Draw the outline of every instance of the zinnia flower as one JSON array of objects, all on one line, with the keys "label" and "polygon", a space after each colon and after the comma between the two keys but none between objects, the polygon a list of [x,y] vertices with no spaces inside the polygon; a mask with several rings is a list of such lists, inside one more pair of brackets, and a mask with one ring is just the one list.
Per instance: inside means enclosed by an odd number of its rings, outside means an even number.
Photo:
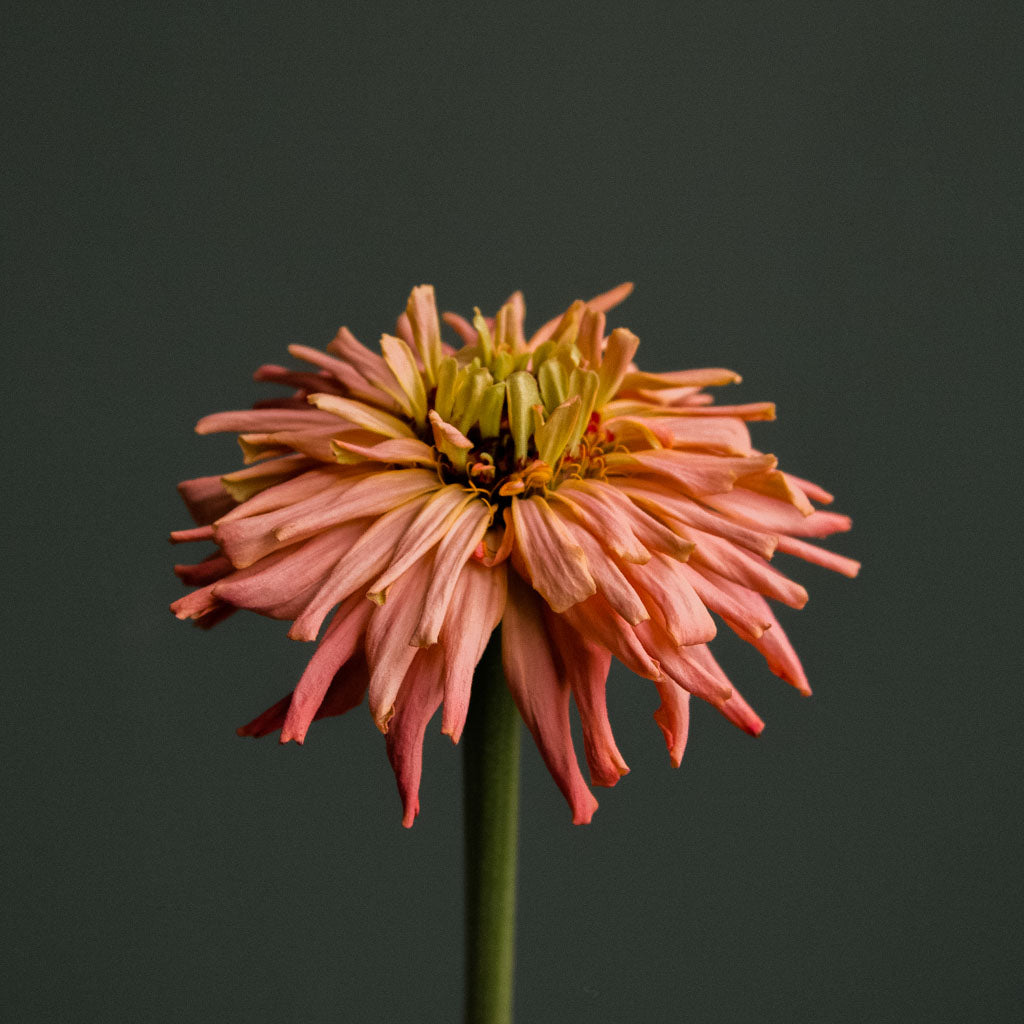
[{"label": "zinnia flower", "polygon": [[293,692],[238,731],[256,737],[281,729],[281,741],[303,742],[313,719],[344,713],[361,702],[365,691],[397,778],[407,827],[417,814],[424,728],[443,703],[442,731],[458,743],[467,715],[475,666],[500,622],[503,669],[514,700],[577,823],[589,823],[597,804],[579,769],[570,730],[570,695],[578,708],[591,783],[611,787],[628,770],[610,730],[604,690],[612,656],[657,687],[661,701],[655,716],[676,766],[686,743],[691,693],[708,702],[744,731],[757,735],[764,724],[725,676],[708,647],[717,630],[712,613],[761,652],[772,671],[804,694],[811,692],[799,661],[766,598],[800,609],[808,593],[769,564],[777,550],[853,576],[858,563],[805,541],[849,529],[849,518],[813,507],[833,500],[824,489],[776,469],[776,458],[753,449],[746,422],[775,418],[772,404],[716,405],[705,389],[740,381],[724,368],[647,374],[633,364],[639,338],[622,327],[605,336],[605,313],[631,292],[628,284],[570,308],[526,339],[522,294],[514,294],[492,318],[443,315],[461,345],[443,342],[432,286],[415,287],[393,335],[383,335],[378,356],[343,327],[324,351],[295,344],[288,351],[312,369],[262,365],[254,379],[287,386],[293,395],[199,420],[197,432],[238,431],[247,469],[184,481],[179,489],[198,527],[171,534],[174,541],[214,541],[218,550],[200,563],[175,567],[178,576],[196,589],[171,605],[176,616],[210,626],[240,608],[291,622],[290,637],[319,644]]}]

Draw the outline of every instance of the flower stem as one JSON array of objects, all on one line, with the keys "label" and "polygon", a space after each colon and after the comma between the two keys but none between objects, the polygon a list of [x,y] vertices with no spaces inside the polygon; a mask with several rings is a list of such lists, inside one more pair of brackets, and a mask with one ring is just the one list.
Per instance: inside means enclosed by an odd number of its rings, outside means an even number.
[{"label": "flower stem", "polygon": [[470,707],[462,741],[464,745],[464,811],[466,902],[466,1024],[511,1024],[514,962],[520,718],[503,675],[499,626],[494,632],[474,675]]}]

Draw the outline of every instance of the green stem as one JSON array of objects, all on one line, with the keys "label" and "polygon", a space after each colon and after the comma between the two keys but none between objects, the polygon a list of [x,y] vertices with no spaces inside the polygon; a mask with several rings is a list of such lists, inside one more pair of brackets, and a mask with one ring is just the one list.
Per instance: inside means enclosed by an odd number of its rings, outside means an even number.
[{"label": "green stem", "polygon": [[500,628],[495,630],[474,676],[470,708],[462,740],[464,747],[464,804],[466,908],[466,1024],[511,1024],[514,963],[516,866],[518,811],[520,718],[505,681],[501,660]]}]

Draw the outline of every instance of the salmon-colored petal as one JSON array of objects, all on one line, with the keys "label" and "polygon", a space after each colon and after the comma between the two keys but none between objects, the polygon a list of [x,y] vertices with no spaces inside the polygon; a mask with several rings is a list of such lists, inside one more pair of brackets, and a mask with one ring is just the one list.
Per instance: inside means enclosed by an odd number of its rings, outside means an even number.
[{"label": "salmon-colored petal", "polygon": [[247,409],[249,410],[229,411],[208,415],[199,420],[195,428],[197,434],[205,435],[220,432],[250,432],[263,433],[321,427],[331,425],[329,417],[324,413],[315,409]]},{"label": "salmon-colored petal", "polygon": [[779,540],[778,551],[799,557],[807,561],[838,572],[850,578],[856,577],[862,565],[857,561],[805,542],[791,537],[783,536]]},{"label": "salmon-colored petal", "polygon": [[[368,677],[365,661],[358,654],[338,670],[330,684],[327,693],[314,716],[315,720],[344,714],[360,703],[367,689]],[[282,728],[285,724],[293,697],[290,693],[247,724],[236,730],[237,735],[260,738]]]},{"label": "salmon-colored petal", "polygon": [[574,824],[589,824],[597,805],[580,772],[573,745],[569,719],[569,685],[559,677],[549,637],[545,628],[541,601],[533,591],[515,572],[509,577],[509,594],[502,626],[502,661],[509,688],[524,720],[533,735],[545,763],[572,809]]},{"label": "salmon-colored petal", "polygon": [[[353,595],[340,606],[294,690],[282,728],[281,743],[292,741],[302,744],[309,728],[327,695],[328,690],[339,671],[359,649],[373,607],[372,603],[360,595]],[[360,702],[369,680],[365,671],[358,686],[345,691],[354,699],[352,706]]]},{"label": "salmon-colored petal", "polygon": [[608,718],[606,699],[606,684],[612,655],[606,648],[580,635],[560,616],[546,608],[545,620],[560,670],[560,677],[568,681],[580,716],[586,757],[592,784],[608,787],[614,786],[629,769],[616,745]]},{"label": "salmon-colored petal", "polygon": [[365,531],[346,553],[297,617],[289,633],[293,639],[314,640],[323,621],[333,606],[369,583],[382,565],[387,563],[410,524],[422,508],[423,498],[415,498],[399,505],[382,516]]},{"label": "salmon-colored petal", "polygon": [[439,645],[431,648],[421,649],[415,654],[402,682],[394,704],[394,713],[389,723],[386,736],[386,749],[395,774],[403,806],[403,826],[410,828],[419,812],[419,789],[422,772],[422,750],[426,727],[441,703],[443,691],[443,650]]},{"label": "salmon-colored petal", "polygon": [[386,569],[371,585],[368,595],[375,600],[383,601],[388,587],[418,561],[425,552],[434,547],[445,538],[458,520],[460,514],[473,499],[462,485],[451,484],[443,487],[430,495],[423,504],[416,518],[400,541]]},{"label": "salmon-colored petal", "polygon": [[491,635],[503,616],[507,594],[506,566],[502,563],[491,569],[472,559],[463,566],[450,605],[450,612],[443,623],[439,641],[445,650],[444,701],[442,732],[458,743],[464,727],[470,701],[473,673],[483,654]]},{"label": "salmon-colored petal", "polygon": [[434,572],[423,602],[423,608],[413,641],[417,646],[426,647],[437,642],[465,563],[469,561],[489,526],[493,510],[482,501],[473,501],[460,511],[438,546],[435,558]]},{"label": "salmon-colored petal", "polygon": [[433,565],[433,554],[427,554],[393,584],[392,599],[377,607],[370,619],[366,632],[365,651],[370,670],[369,700],[371,713],[380,731],[386,734],[399,689],[416,653],[421,649],[413,646],[412,640],[419,617],[422,595],[428,586]]},{"label": "salmon-colored petal", "polygon": [[298,540],[312,535],[328,527],[353,519],[380,514],[401,505],[408,500],[433,492],[442,486],[435,473],[422,469],[404,469],[378,472],[365,477],[351,487],[334,502],[320,502],[276,528],[275,535],[281,541]]},{"label": "salmon-colored petal", "polygon": [[704,604],[685,574],[686,566],[659,553],[644,567],[622,564],[622,570],[640,595],[651,616],[656,619],[676,646],[708,643],[716,634],[716,627]]},{"label": "salmon-colored petal", "polygon": [[797,609],[806,605],[808,595],[805,589],[769,566],[765,560],[744,551],[719,538],[691,528],[689,532],[697,545],[690,558],[691,563],[709,568],[726,578]]},{"label": "salmon-colored petal", "polygon": [[206,476],[183,481],[178,484],[178,490],[194,521],[200,525],[208,525],[235,506],[235,500],[225,488],[219,476]]},{"label": "salmon-colored petal", "polygon": [[688,738],[689,726],[689,711],[690,693],[669,679],[654,681],[662,701],[653,716],[663,734],[673,767],[679,768]]},{"label": "salmon-colored petal", "polygon": [[561,612],[594,594],[597,588],[587,566],[587,561],[582,548],[573,539],[567,528],[543,498],[535,496],[525,500],[514,498],[512,502],[512,516],[518,548],[534,586],[556,612]]},{"label": "salmon-colored petal", "polygon": [[644,602],[627,578],[601,546],[596,538],[585,527],[570,522],[569,530],[574,539],[582,548],[586,557],[589,570],[596,583],[599,592],[603,595],[610,605],[625,621],[634,626],[650,617]]},{"label": "salmon-colored petal", "polygon": [[646,678],[656,679],[661,677],[661,666],[649,653],[637,635],[637,629],[645,627],[645,622],[634,628],[617,614],[601,594],[596,594],[587,600],[571,607],[563,613],[563,618],[575,630],[595,643],[604,646],[629,669]]}]

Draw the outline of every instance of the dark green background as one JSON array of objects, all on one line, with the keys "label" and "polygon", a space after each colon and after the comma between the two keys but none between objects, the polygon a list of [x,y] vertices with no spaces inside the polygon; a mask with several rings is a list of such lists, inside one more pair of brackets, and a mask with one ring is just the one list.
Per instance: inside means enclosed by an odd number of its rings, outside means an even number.
[{"label": "dark green background", "polygon": [[248,405],[260,392],[248,375],[294,342],[323,345],[342,321],[370,343],[392,324],[412,284],[433,282],[446,309],[493,308],[520,286],[534,326],[578,298],[631,278],[639,289],[614,320],[637,331],[646,368],[727,365],[745,374],[736,399],[777,401],[779,422],[755,426],[755,442],[834,491],[856,528],[834,546],[866,563],[855,582],[794,562],[811,604],[784,617],[817,692],[806,702],[773,677],[749,649],[723,634],[714,651],[769,725],[757,742],[699,706],[682,769],[672,771],[653,720],[654,686],[616,671],[609,684],[613,725],[633,773],[601,799],[593,826],[576,829],[531,743],[524,746],[518,1020],[572,1022],[1012,1021],[1020,1018],[1019,719],[1019,546],[1008,535],[1019,486],[1021,25],[1013,4],[891,3],[398,4],[26,5],[5,17],[4,246],[6,645],[4,720],[6,1017],[19,1021],[450,1021],[459,1018],[461,971],[460,754],[431,727],[419,822],[406,833],[381,738],[363,709],[315,727],[304,750],[235,739],[233,728],[289,690],[309,653],[273,622],[239,616],[207,636],[173,620],[165,607],[179,593],[165,532],[188,524],[173,484],[237,464],[233,440],[191,434],[200,414]]}]

